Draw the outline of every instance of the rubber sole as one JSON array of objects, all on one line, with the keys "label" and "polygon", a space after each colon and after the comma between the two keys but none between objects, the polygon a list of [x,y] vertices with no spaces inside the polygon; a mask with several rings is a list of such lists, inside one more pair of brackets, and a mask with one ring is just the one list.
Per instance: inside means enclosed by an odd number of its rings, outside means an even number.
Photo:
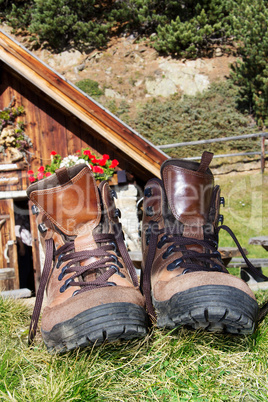
[{"label": "rubber sole", "polygon": [[122,339],[127,340],[146,336],[148,326],[147,315],[144,309],[137,305],[130,303],[110,303],[88,309],[69,320],[56,325],[49,331],[45,331],[41,329],[44,342],[49,351],[64,352],[72,350],[79,347],[81,348],[95,344],[99,345],[105,341],[112,342]]},{"label": "rubber sole", "polygon": [[195,329],[201,328],[213,332],[225,332],[235,334],[249,334],[254,331],[258,313],[258,303],[244,292],[234,287],[215,285],[207,285],[190,289],[186,291],[175,294],[169,300],[160,302],[155,300],[153,302],[157,315],[157,326],[171,328],[182,326],[186,326]]}]

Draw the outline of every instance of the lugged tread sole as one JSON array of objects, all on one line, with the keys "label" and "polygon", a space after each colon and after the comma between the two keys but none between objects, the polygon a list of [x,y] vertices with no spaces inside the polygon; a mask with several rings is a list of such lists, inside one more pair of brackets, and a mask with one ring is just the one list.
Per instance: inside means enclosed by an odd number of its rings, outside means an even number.
[{"label": "lugged tread sole", "polygon": [[160,302],[153,299],[153,303],[156,310],[157,318],[157,326],[162,327],[173,328],[181,326],[186,326],[195,329],[201,328],[213,332],[225,332],[235,334],[249,334],[254,331],[258,313],[258,303],[246,293],[234,287],[219,285],[206,285],[197,287],[173,295],[169,300]]},{"label": "lugged tread sole", "polygon": [[148,326],[147,315],[144,309],[137,305],[130,303],[111,303],[91,308],[81,313],[69,320],[56,325],[49,331],[45,331],[41,329],[42,333],[43,339],[49,351],[63,352],[72,350],[79,347],[84,347],[96,344],[100,344],[105,341],[112,342],[121,339],[127,340],[146,336]]}]

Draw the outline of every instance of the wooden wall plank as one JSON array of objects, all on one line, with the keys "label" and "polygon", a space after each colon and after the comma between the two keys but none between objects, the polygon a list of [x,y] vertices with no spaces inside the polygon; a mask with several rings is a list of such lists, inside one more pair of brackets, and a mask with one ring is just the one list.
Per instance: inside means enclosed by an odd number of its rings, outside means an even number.
[{"label": "wooden wall plank", "polygon": [[84,147],[86,147],[86,145],[81,139],[81,131],[79,122],[75,121],[73,120],[75,119],[69,119],[65,117],[66,127],[67,150],[68,155],[74,154],[76,151],[80,150]]}]

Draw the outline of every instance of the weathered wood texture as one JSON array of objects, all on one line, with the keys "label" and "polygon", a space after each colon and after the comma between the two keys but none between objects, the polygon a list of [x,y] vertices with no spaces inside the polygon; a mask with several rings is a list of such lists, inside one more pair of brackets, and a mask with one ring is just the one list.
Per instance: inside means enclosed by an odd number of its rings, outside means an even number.
[{"label": "weathered wood texture", "polygon": [[19,289],[19,274],[18,265],[17,250],[15,230],[14,204],[12,199],[0,200],[0,220],[3,224],[1,225],[0,232],[0,271],[4,268],[12,268],[14,271],[14,276],[12,273],[12,279],[10,276],[7,278],[9,282],[5,284],[10,286],[4,290]]},{"label": "weathered wood texture", "polygon": [[1,268],[0,271],[0,290],[2,296],[2,291],[14,290],[15,272],[14,268]]},{"label": "weathered wood texture", "polygon": [[[31,138],[34,147],[28,151],[32,152],[29,159],[31,168],[36,169],[41,165],[45,165],[51,162],[50,154],[53,149],[64,157],[89,144],[81,140],[81,131],[79,123],[74,124],[72,121],[69,125],[70,120],[56,109],[45,96],[41,96],[37,94],[33,87],[19,77],[14,76],[10,71],[2,67],[2,81],[0,85],[1,96],[0,97],[0,108],[2,109],[8,105],[14,95],[16,102],[16,106],[24,105],[25,113],[17,119],[26,123],[25,133]],[[26,189],[29,183],[27,181],[27,171],[23,171],[19,173],[13,172],[19,175],[20,186],[10,186],[5,190],[16,190]]]}]

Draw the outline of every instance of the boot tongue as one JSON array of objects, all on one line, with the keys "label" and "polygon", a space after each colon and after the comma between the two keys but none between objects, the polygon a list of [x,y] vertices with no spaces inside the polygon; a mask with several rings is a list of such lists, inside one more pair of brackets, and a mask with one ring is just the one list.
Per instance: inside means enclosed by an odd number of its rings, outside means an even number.
[{"label": "boot tongue", "polygon": [[213,176],[208,167],[214,155],[208,152],[203,152],[201,163],[192,162],[181,160],[169,160],[164,163],[161,170],[163,182],[169,206],[174,217],[184,225],[184,230],[183,235],[189,237],[203,239],[203,225],[208,221],[208,217],[210,205],[214,184]]},{"label": "boot tongue", "polygon": [[85,234],[93,230],[93,228],[99,224],[101,216],[99,194],[93,174],[87,166],[82,165],[80,170],[70,168],[67,170],[66,168],[60,169],[52,176],[29,187],[28,194],[30,198],[53,224],[62,232],[68,236],[75,236]]}]

